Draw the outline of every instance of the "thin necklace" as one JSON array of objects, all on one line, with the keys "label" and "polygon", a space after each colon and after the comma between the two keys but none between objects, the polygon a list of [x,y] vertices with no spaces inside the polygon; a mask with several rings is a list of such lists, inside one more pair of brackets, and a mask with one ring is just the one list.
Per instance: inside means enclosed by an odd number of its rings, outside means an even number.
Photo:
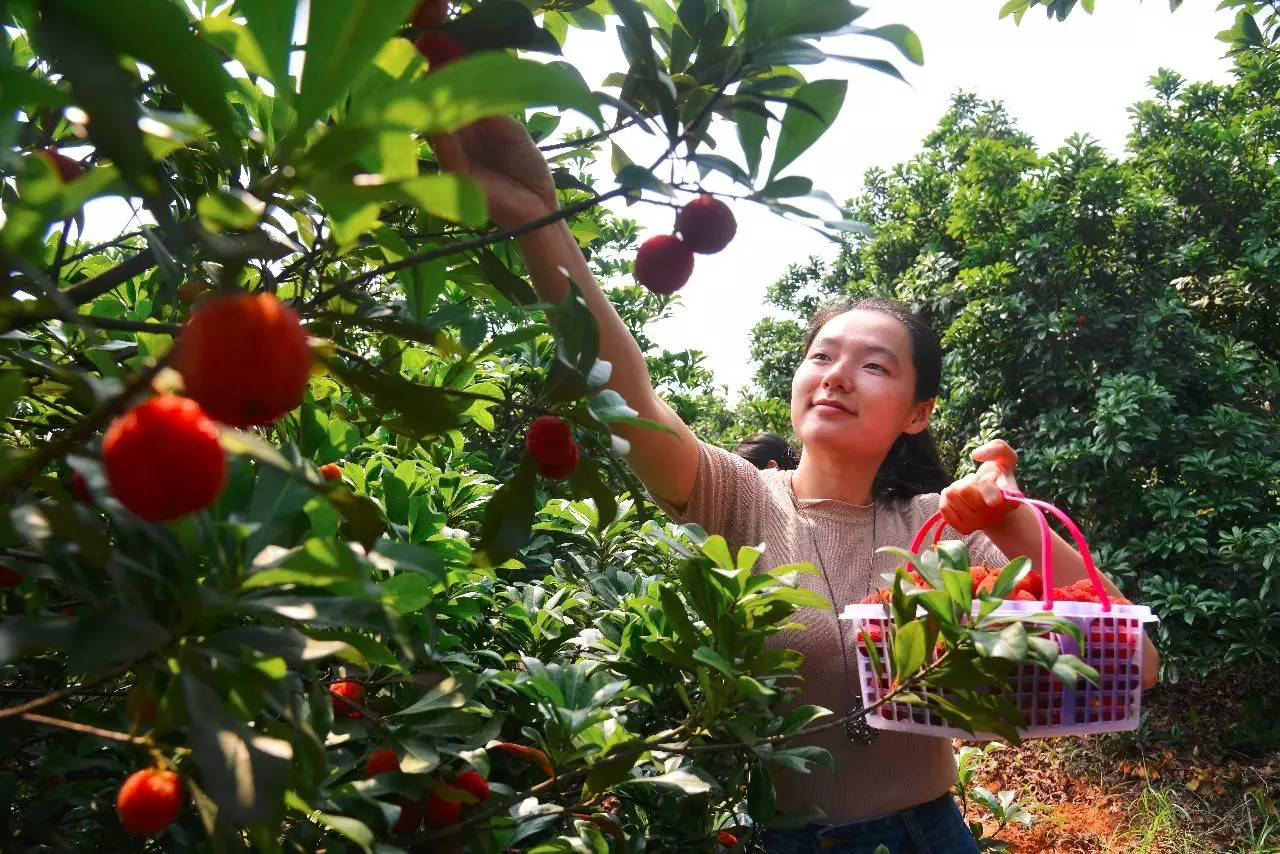
[{"label": "thin necklace", "polygon": [[[834,611],[837,606],[833,587],[828,576],[823,555],[814,531],[815,525],[811,521],[808,526],[815,552],[818,557],[819,570],[826,586],[833,609],[842,658],[845,685],[851,693],[851,703],[844,725],[845,735],[850,742],[863,745],[869,745],[879,737],[879,731],[869,725],[865,717],[850,717],[855,711],[864,707],[861,698],[861,690],[855,690],[851,679],[849,663],[845,640],[839,617]],[[869,568],[874,571],[874,560],[876,537],[876,504],[873,496],[872,504],[871,535],[868,559]]]}]

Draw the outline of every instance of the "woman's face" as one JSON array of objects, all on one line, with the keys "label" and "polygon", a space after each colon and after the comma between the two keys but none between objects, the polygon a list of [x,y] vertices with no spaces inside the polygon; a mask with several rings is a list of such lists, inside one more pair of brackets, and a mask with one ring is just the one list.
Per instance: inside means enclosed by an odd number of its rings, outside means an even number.
[{"label": "woman's face", "polygon": [[831,319],[820,329],[793,378],[791,401],[792,427],[805,448],[843,453],[852,459],[881,460],[901,433],[919,433],[928,426],[933,401],[915,401],[916,374],[909,333],[903,324],[891,316],[874,310],[851,310]]}]

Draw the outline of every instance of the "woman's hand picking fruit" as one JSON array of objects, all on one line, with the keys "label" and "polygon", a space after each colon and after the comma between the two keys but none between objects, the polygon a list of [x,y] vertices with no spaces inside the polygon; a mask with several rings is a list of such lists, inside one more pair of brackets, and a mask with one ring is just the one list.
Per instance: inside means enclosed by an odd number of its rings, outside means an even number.
[{"label": "woman's hand picking fruit", "polygon": [[962,534],[967,535],[979,530],[987,530],[1002,523],[1010,511],[1017,509],[1018,503],[1003,497],[1001,490],[1020,491],[1013,474],[1018,458],[1016,452],[1004,440],[993,440],[973,451],[972,458],[981,464],[977,472],[963,477],[941,492],[940,510],[947,524]]},{"label": "woman's hand picking fruit", "polygon": [[490,217],[502,229],[512,229],[544,216],[558,209],[554,183],[545,159],[521,124],[510,117],[493,117],[483,119],[454,133],[434,135],[429,138],[444,171],[472,177],[482,185],[488,198]]}]

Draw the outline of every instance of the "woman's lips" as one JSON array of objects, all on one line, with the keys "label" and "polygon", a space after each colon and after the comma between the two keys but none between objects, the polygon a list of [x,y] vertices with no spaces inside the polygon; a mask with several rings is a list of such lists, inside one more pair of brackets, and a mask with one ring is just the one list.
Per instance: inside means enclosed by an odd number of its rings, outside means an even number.
[{"label": "woman's lips", "polygon": [[813,408],[824,410],[832,410],[846,414],[852,415],[853,413],[845,406],[835,401],[818,401],[813,404]]}]

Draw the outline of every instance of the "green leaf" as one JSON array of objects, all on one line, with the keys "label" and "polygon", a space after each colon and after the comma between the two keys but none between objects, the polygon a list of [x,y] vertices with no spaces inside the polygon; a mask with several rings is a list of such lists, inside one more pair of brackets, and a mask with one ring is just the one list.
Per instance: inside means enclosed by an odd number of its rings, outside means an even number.
[{"label": "green leaf", "polygon": [[40,104],[55,107],[68,106],[72,101],[71,95],[64,90],[38,78],[21,69],[9,67],[0,67],[0,103],[6,111],[18,106],[24,106]]},{"label": "green leaf", "polygon": [[845,0],[756,0],[747,6],[745,39],[755,44],[764,43],[790,36],[823,34],[833,32],[846,26],[863,14],[866,10]]},{"label": "green leaf", "polygon": [[924,61],[923,49],[919,37],[909,27],[899,24],[891,24],[880,27],[863,31],[863,34],[882,39],[891,43],[910,61],[918,65],[922,65]]},{"label": "green leaf", "polygon": [[172,0],[134,0],[121,4],[49,0],[47,6],[59,7],[59,14],[68,16],[88,26],[97,37],[116,50],[140,59],[153,69],[160,81],[229,141],[234,138],[234,119],[228,95],[237,88],[212,48],[192,32],[190,20]]},{"label": "green leaf", "polygon": [[675,789],[685,795],[701,795],[718,789],[717,784],[704,770],[696,768],[682,768],[659,775],[632,779],[619,785],[630,786],[641,785]]},{"label": "green leaf", "polygon": [[938,555],[943,565],[959,572],[968,573],[970,566],[970,561],[967,547],[962,540],[945,540],[938,543],[937,548]]},{"label": "green leaf", "polygon": [[1025,555],[1013,559],[1003,568],[991,590],[991,595],[1002,599],[1007,597],[1017,582],[1031,570],[1031,562]]},{"label": "green leaf", "polygon": [[247,726],[228,712],[217,690],[196,676],[195,667],[184,664],[180,676],[186,707],[190,710],[198,710],[200,725],[188,728],[187,740],[201,773],[201,783],[217,804],[220,817],[244,825],[278,823],[283,814],[283,794],[291,776],[293,749],[288,741],[269,737]]},{"label": "green leaf", "polygon": [[710,666],[730,678],[735,678],[737,674],[732,664],[716,651],[708,646],[701,646],[692,653],[694,659]]},{"label": "green leaf", "polygon": [[389,606],[398,613],[405,614],[417,612],[433,599],[433,581],[422,574],[409,572],[410,573],[400,573],[380,582],[379,586],[390,598]]},{"label": "green leaf", "polygon": [[242,13],[261,53],[268,70],[265,74],[276,87],[276,98],[291,99],[293,94],[293,82],[289,76],[288,67],[297,3],[292,0],[236,0],[236,9]]},{"label": "green leaf", "polygon": [[529,542],[535,510],[535,491],[537,483],[536,465],[531,458],[526,457],[511,480],[498,489],[489,499],[483,520],[480,547],[492,565],[501,564],[513,556]]},{"label": "green leaf", "polygon": [[970,634],[979,652],[984,656],[1004,659],[1015,662],[1021,662],[1026,659],[1028,648],[1026,632],[1022,624],[1014,621],[998,634],[971,629]]},{"label": "green leaf", "polygon": [[461,423],[458,399],[450,397],[439,387],[416,384],[398,376],[379,371],[363,364],[354,364],[336,358],[326,360],[325,364],[333,375],[353,389],[369,396],[381,410],[399,412],[401,417],[389,425],[398,432],[418,438],[443,433],[456,427]]},{"label": "green leaf", "polygon": [[245,229],[252,228],[258,224],[259,214],[241,197],[224,190],[202,195],[197,202],[197,212],[202,225],[211,232],[218,233],[226,229]]},{"label": "green leaf", "polygon": [[923,664],[927,653],[924,623],[918,620],[913,620],[897,630],[893,644],[894,674],[899,681],[904,681],[916,672]]},{"label": "green leaf", "polygon": [[375,843],[375,836],[372,830],[364,823],[356,819],[344,816],[315,811],[309,816],[319,823],[333,830],[352,841],[363,851],[367,854],[371,854]]},{"label": "green leaf", "polygon": [[387,87],[355,107],[359,115],[377,124],[422,133],[447,133],[469,125],[482,118],[517,112],[536,106],[552,106],[577,110],[600,126],[603,121],[596,99],[576,69],[564,62],[542,63],[520,59],[497,52],[484,52],[452,63],[420,79]]},{"label": "green leaf", "polygon": [[602,474],[600,467],[594,459],[582,457],[569,477],[569,482],[577,497],[593,499],[597,512],[596,529],[602,531],[614,521],[617,515],[617,502],[613,490]]},{"label": "green leaf", "polygon": [[474,690],[474,681],[449,675],[437,684],[421,698],[409,706],[394,713],[391,717],[400,717],[438,711],[448,709],[460,709],[466,705]]},{"label": "green leaf", "polygon": [[311,0],[306,41],[307,46],[297,104],[297,127],[304,132],[340,98],[388,40],[398,32],[414,8],[416,0]]},{"label": "green leaf", "polygon": [[769,174],[770,181],[783,169],[789,165],[818,140],[836,118],[843,103],[847,89],[847,82],[839,80],[821,80],[807,83],[796,90],[793,96],[794,103],[789,104],[784,116]]},{"label": "green leaf", "polygon": [[560,54],[560,44],[548,31],[538,26],[531,11],[516,0],[486,0],[466,14],[449,22],[444,29],[459,41],[468,54],[484,50],[529,50]]},{"label": "green leaf", "polygon": [[961,571],[949,568],[944,568],[942,574],[944,587],[946,592],[959,610],[961,614],[969,615],[972,602],[972,578],[967,571]]},{"label": "green leaf", "polygon": [[[89,115],[88,131],[92,140],[101,153],[111,159],[123,177],[143,195],[154,198],[162,194],[162,186],[138,125],[142,113],[132,90],[137,81],[121,67],[116,55],[93,27],[68,14],[44,15],[34,34],[43,55],[51,60],[55,70],[62,74],[70,86],[75,100]],[[105,8],[104,4],[76,4],[76,9]],[[70,0],[59,0],[60,4],[71,6]]]}]

